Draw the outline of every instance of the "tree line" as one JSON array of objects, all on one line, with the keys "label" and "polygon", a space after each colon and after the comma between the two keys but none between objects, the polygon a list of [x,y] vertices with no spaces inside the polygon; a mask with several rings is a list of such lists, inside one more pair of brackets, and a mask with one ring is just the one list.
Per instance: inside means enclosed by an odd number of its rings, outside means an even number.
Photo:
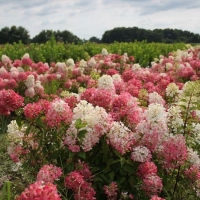
[{"label": "tree line", "polygon": [[[94,36],[89,39],[90,42],[100,43],[104,43],[123,42],[127,42],[142,41],[146,40],[148,42],[173,43],[181,42],[186,43],[200,43],[200,35],[187,31],[176,29],[167,28],[163,29],[159,29],[149,30],[141,28],[135,27],[118,27],[111,30],[105,31],[101,39]],[[18,43],[20,40],[23,44],[36,43],[46,43],[53,35],[57,42],[72,43],[77,44],[87,41],[80,38],[69,31],[68,30],[60,31],[47,30],[43,30],[37,35],[32,38],[30,38],[29,32],[25,28],[21,26],[17,27],[13,26],[11,27],[5,27],[0,30],[0,44],[4,44],[9,43],[9,44]]]}]

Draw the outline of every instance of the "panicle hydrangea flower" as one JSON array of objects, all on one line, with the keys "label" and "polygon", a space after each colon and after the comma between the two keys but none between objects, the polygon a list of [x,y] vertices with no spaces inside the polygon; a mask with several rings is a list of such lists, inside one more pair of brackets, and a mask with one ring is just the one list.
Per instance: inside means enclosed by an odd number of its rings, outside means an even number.
[{"label": "panicle hydrangea flower", "polygon": [[104,89],[89,88],[87,89],[82,93],[80,97],[82,99],[80,100],[85,100],[92,104],[94,106],[98,106],[102,107],[106,109],[108,109],[112,106],[111,105],[113,94],[112,95],[111,91]]},{"label": "panicle hydrangea flower", "polygon": [[130,199],[130,200],[134,199],[134,196],[132,194],[128,194],[128,192],[121,192],[120,196],[120,200],[125,200]]},{"label": "panicle hydrangea flower", "polygon": [[21,108],[24,104],[24,99],[23,97],[19,95],[11,89],[7,90],[4,89],[0,91],[0,115],[10,115],[10,112],[15,111],[17,109]]},{"label": "panicle hydrangea flower", "polygon": [[103,107],[96,106],[94,107],[93,105],[84,100],[81,100],[74,109],[73,111],[74,115],[73,116],[73,120],[81,119],[84,122],[86,122],[88,127],[95,128],[101,127],[102,129],[102,131],[98,130],[101,131],[97,134],[102,135],[108,130],[110,123],[110,117]]},{"label": "panicle hydrangea flower", "polygon": [[113,82],[119,82],[123,81],[120,74],[116,74],[112,75]]},{"label": "panicle hydrangea flower", "polygon": [[179,95],[179,88],[175,83],[171,83],[167,86],[166,91],[166,95],[169,97],[175,97],[178,93]]},{"label": "panicle hydrangea flower", "polygon": [[70,126],[66,132],[66,134],[63,144],[68,146],[69,150],[71,150],[73,152],[78,152],[80,151],[80,147],[78,143],[77,145],[78,135],[78,131],[75,126],[76,121],[72,121],[71,125]]},{"label": "panicle hydrangea flower", "polygon": [[132,70],[132,71],[136,72],[142,69],[141,68],[141,67],[139,63],[135,63],[134,65],[133,63]]},{"label": "panicle hydrangea flower", "polygon": [[151,199],[149,200],[165,200],[165,199],[160,197],[156,195],[151,196]]},{"label": "panicle hydrangea flower", "polygon": [[60,177],[62,174],[62,169],[59,167],[54,166],[51,164],[49,165],[44,165],[39,171],[37,175],[37,181],[40,181],[44,183],[52,183],[59,178],[60,178]]},{"label": "panicle hydrangea flower", "polygon": [[103,48],[101,52],[102,55],[104,56],[108,55],[108,53],[107,49]]},{"label": "panicle hydrangea flower", "polygon": [[44,92],[44,88],[41,84],[41,81],[37,80],[35,83],[35,87],[34,88],[36,93],[41,94],[45,93]]},{"label": "panicle hydrangea flower", "polygon": [[195,117],[197,117],[199,120],[200,118],[200,110],[196,110],[194,111]]},{"label": "panicle hydrangea flower", "polygon": [[133,161],[140,162],[146,162],[151,160],[152,156],[150,151],[147,147],[143,146],[138,146],[134,148],[133,149],[133,150],[131,154],[131,158]]},{"label": "panicle hydrangea flower", "polygon": [[111,114],[114,120],[116,121],[120,121],[121,118],[126,116],[129,112],[130,118],[132,114],[132,112],[131,111],[137,107],[138,107],[136,102],[134,98],[129,94],[131,93],[124,92],[119,95],[116,95],[114,98],[112,102],[112,107]]},{"label": "panicle hydrangea flower", "polygon": [[75,191],[74,198],[74,200],[96,200],[95,194],[96,196],[96,191],[92,188],[90,183],[86,182],[84,182],[81,186],[78,191]]},{"label": "panicle hydrangea flower", "polygon": [[142,188],[147,194],[148,195],[150,196],[158,194],[162,191],[163,186],[161,178],[157,175],[151,175],[153,176],[149,176],[143,179],[143,183]]},{"label": "panicle hydrangea flower", "polygon": [[1,59],[3,64],[6,65],[11,64],[12,61],[11,60],[8,56],[4,55],[2,55]]},{"label": "panicle hydrangea flower", "polygon": [[92,57],[93,58],[90,58],[87,64],[89,65],[87,66],[94,68],[96,64],[96,60]]},{"label": "panicle hydrangea flower", "polygon": [[147,111],[146,109],[145,114],[147,121],[151,122],[156,123],[160,121],[166,120],[166,116],[167,114],[164,107],[163,106],[163,105],[156,103],[151,104],[149,105]]},{"label": "panicle hydrangea flower", "polygon": [[137,175],[143,179],[149,176],[156,175],[157,173],[157,167],[154,162],[145,162],[140,164],[139,163]]},{"label": "panicle hydrangea flower", "polygon": [[188,148],[188,159],[187,160],[193,165],[200,165],[200,158],[197,151],[192,150],[194,149]]},{"label": "panicle hydrangea flower", "polygon": [[55,66],[56,72],[61,74],[65,72],[66,74],[67,70],[67,67],[65,63],[63,62],[57,62]]},{"label": "panicle hydrangea flower", "polygon": [[25,95],[26,97],[30,97],[31,98],[35,96],[35,91],[34,87],[30,87],[25,90]]},{"label": "panicle hydrangea flower", "polygon": [[84,180],[87,181],[91,181],[92,179],[92,173],[88,165],[89,164],[87,164],[83,161],[78,160],[78,161],[75,165],[76,172],[77,171],[82,175],[83,175]]},{"label": "panicle hydrangea flower", "polygon": [[66,63],[67,67],[70,67],[68,68],[72,70],[74,68],[75,64],[73,59],[71,58],[69,58]]},{"label": "panicle hydrangea flower", "polygon": [[83,175],[79,174],[81,173],[77,171],[73,171],[69,173],[65,178],[65,185],[66,187],[75,191],[79,189],[81,185],[83,185],[85,181],[84,182]]},{"label": "panicle hydrangea flower", "polygon": [[34,75],[30,74],[32,75],[28,75],[26,80],[24,81],[26,82],[24,82],[28,89],[29,88],[36,86],[35,85],[35,79]]},{"label": "panicle hydrangea flower", "polygon": [[117,194],[118,190],[118,187],[116,183],[117,182],[112,182],[107,186],[108,185],[104,185],[103,190],[104,188],[104,192],[106,195],[108,200],[117,200],[118,192]]},{"label": "panicle hydrangea flower", "polygon": [[[80,145],[85,152],[91,150],[94,145],[99,141],[100,137],[106,133],[109,129],[111,121],[110,117],[107,113],[104,108],[96,106],[96,107],[84,100],[81,100],[74,109],[73,111],[74,115],[73,116],[73,120],[69,128],[66,132],[64,143],[66,146],[67,144],[70,149],[71,150],[76,151],[80,150],[77,145]],[[77,131],[76,124],[77,120],[80,120],[84,125],[84,127],[83,127],[78,130]],[[78,136],[78,132],[81,131],[85,131],[85,132],[84,136],[80,138]]]},{"label": "panicle hydrangea flower", "polygon": [[87,67],[87,62],[83,59],[81,59],[79,63],[79,68],[82,68],[80,69]]},{"label": "panicle hydrangea flower", "polygon": [[157,147],[162,140],[165,135],[168,134],[167,118],[167,114],[163,105],[159,104],[150,104],[146,110],[144,111],[143,118],[137,125],[136,128],[136,132],[142,136],[141,142],[139,142],[143,145],[148,147],[152,152],[156,150]]},{"label": "panicle hydrangea flower", "polygon": [[200,144],[200,123],[192,123],[192,132],[194,135],[194,143],[196,143]]},{"label": "panicle hydrangea flower", "polygon": [[193,181],[198,181],[196,180],[200,179],[200,164],[199,166],[195,165],[191,165],[193,166],[190,166],[190,168],[185,170],[184,173],[184,175],[188,178]]},{"label": "panicle hydrangea flower", "polygon": [[91,186],[91,184],[85,181],[84,178],[84,177],[80,172],[76,171],[72,171],[66,176],[65,181],[65,186],[70,189],[74,191],[74,199],[77,200],[81,199],[86,200],[93,200],[97,199],[95,197],[96,192],[95,191]]},{"label": "panicle hydrangea flower", "polygon": [[41,103],[36,102],[34,103],[28,103],[23,109],[25,117],[31,120],[32,120],[38,117],[41,113],[43,109],[41,105],[39,104]]},{"label": "panicle hydrangea flower", "polygon": [[20,143],[22,142],[22,139],[24,135],[24,133],[26,130],[26,126],[24,126],[24,125],[20,128],[17,123],[16,120],[12,120],[10,123],[9,125],[8,123],[7,130],[8,135],[7,136],[10,141]]},{"label": "panicle hydrangea flower", "polygon": [[32,184],[22,192],[20,196],[18,196],[16,200],[42,200],[46,199],[51,200],[61,200],[61,198],[59,194],[58,193],[56,185],[55,185],[51,183],[44,184],[41,182],[36,182]]},{"label": "panicle hydrangea flower", "polygon": [[136,141],[137,139],[134,133],[129,129],[121,122],[113,122],[111,126],[110,130],[106,135],[108,139],[107,140],[108,143],[119,152],[123,155],[124,154],[129,151]]},{"label": "panicle hydrangea flower", "polygon": [[114,94],[115,85],[114,87],[114,85],[112,77],[108,75],[105,75],[101,76],[98,80],[98,88],[101,89],[105,89],[113,91]]},{"label": "panicle hydrangea flower", "polygon": [[182,112],[180,106],[172,106],[170,107],[169,108],[167,113],[168,123],[169,127],[174,131],[172,132],[178,133],[179,131],[179,133],[183,130],[179,128],[183,127],[184,123],[182,117],[181,119],[181,114]]},{"label": "panicle hydrangea flower", "polygon": [[178,167],[184,163],[187,159],[187,150],[185,138],[183,135],[179,134],[175,135],[169,135],[169,137],[165,140],[163,141],[161,150],[162,151],[158,152],[159,157],[161,157],[163,166],[165,168],[174,169]]},{"label": "panicle hydrangea flower", "polygon": [[149,104],[157,104],[155,103],[163,105],[165,104],[165,100],[163,99],[161,95],[160,96],[157,92],[153,92],[149,94],[149,100],[148,98]]},{"label": "panicle hydrangea flower", "polygon": [[17,145],[16,145],[13,143],[11,143],[9,147],[8,145],[7,151],[12,161],[16,163],[20,163],[20,156],[27,153],[23,148],[21,144]]},{"label": "panicle hydrangea flower", "polygon": [[50,127],[59,126],[61,122],[63,122],[67,124],[69,124],[71,123],[73,114],[70,108],[66,102],[64,100],[60,99],[55,99],[50,105],[46,114],[46,121],[47,123]]}]

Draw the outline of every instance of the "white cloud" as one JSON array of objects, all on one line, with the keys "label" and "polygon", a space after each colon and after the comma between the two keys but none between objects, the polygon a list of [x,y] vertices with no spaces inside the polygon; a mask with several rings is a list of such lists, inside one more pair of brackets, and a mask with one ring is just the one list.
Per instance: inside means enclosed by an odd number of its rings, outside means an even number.
[{"label": "white cloud", "polygon": [[170,0],[143,0],[145,1],[137,0],[94,0],[36,0],[32,1],[22,0],[18,1],[14,0],[0,0],[0,29],[6,26],[10,27],[13,25],[22,26],[28,30],[32,38],[43,30],[68,30],[80,38],[88,39],[93,36],[100,38],[106,30],[110,30],[116,27],[132,27],[136,26],[139,28],[143,28],[152,30],[158,28],[175,28],[200,34],[200,0],[195,0],[191,1],[181,0],[174,1]]}]

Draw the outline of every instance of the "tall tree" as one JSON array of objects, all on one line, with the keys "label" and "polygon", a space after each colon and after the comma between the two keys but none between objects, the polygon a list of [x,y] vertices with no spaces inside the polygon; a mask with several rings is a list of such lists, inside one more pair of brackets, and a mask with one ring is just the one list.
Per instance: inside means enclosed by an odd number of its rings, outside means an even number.
[{"label": "tall tree", "polygon": [[0,34],[0,44],[4,44],[8,43],[13,44],[14,42],[18,43],[20,41],[25,44],[28,44],[30,41],[30,37],[28,32],[25,28],[21,26],[17,27],[15,26],[10,27],[12,28],[5,27],[1,29]]}]

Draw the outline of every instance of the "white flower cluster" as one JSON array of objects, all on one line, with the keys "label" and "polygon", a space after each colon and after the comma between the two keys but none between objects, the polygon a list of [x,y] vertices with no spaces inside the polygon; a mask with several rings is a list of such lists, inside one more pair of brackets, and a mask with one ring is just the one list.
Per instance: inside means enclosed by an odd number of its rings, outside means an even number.
[{"label": "white flower cluster", "polygon": [[29,53],[25,53],[22,57],[22,59],[25,58],[30,58],[30,57]]},{"label": "white flower cluster", "polygon": [[192,150],[194,149],[188,148],[188,161],[193,165],[195,165],[199,166],[200,164],[200,159],[197,151]]},{"label": "white flower cluster", "polygon": [[68,105],[64,100],[60,99],[57,100],[53,102],[52,103],[51,105],[53,109],[54,110],[58,113],[63,112],[65,109],[67,105],[68,107]]},{"label": "white flower cluster", "polygon": [[115,74],[113,75],[112,76],[113,82],[115,82],[122,81],[121,75],[119,74]]},{"label": "white flower cluster", "polygon": [[166,94],[168,97],[172,97],[176,96],[179,92],[179,90],[178,86],[174,83],[170,83],[167,87],[166,90]]},{"label": "white flower cluster", "polygon": [[194,142],[200,144],[200,123],[192,123],[192,131],[194,135]]},{"label": "white flower cluster", "polygon": [[114,90],[115,87],[114,86],[113,80],[111,76],[109,75],[105,75],[101,76],[98,80],[98,87],[99,89],[103,89]]},{"label": "white flower cluster", "polygon": [[88,61],[88,66],[93,68],[94,66],[95,68],[96,63],[95,59],[93,57],[89,59],[91,60]]},{"label": "white flower cluster", "polygon": [[170,70],[173,66],[172,63],[168,62],[165,64],[166,70]]},{"label": "white flower cluster", "polygon": [[194,111],[196,116],[197,117],[200,119],[200,110],[196,110]]},{"label": "white flower cluster", "polygon": [[82,74],[84,71],[84,70],[87,66],[87,62],[83,59],[81,59],[79,63],[79,68]]},{"label": "white flower cluster", "polygon": [[71,58],[69,58],[66,62],[67,67],[72,70],[74,68],[75,64],[73,59]]},{"label": "white flower cluster", "polygon": [[[73,146],[80,145],[80,146],[84,151],[88,151],[91,150],[94,145],[99,141],[100,137],[108,131],[110,123],[110,118],[104,108],[96,106],[96,107],[84,100],[81,100],[74,109],[73,111],[74,115],[73,116],[73,120],[69,128],[66,132],[65,144],[69,146]],[[86,125],[78,130],[77,131],[76,124],[77,120],[81,120],[81,122]],[[85,135],[81,139],[81,141],[79,137],[78,139],[78,132],[81,131],[86,131]],[[78,140],[79,144],[76,144]]]},{"label": "white flower cluster", "polygon": [[26,80],[24,81],[26,82],[24,82],[27,87],[27,88],[31,88],[35,86],[35,79],[34,75],[28,75]]},{"label": "white flower cluster", "polygon": [[165,102],[161,95],[160,95],[156,92],[151,93],[149,95],[149,100],[148,98],[149,104],[155,103],[164,105],[165,103]]},{"label": "white flower cluster", "polygon": [[63,62],[57,62],[55,66],[56,67],[58,71],[67,71],[67,67],[65,63]]},{"label": "white flower cluster", "polygon": [[22,139],[24,135],[25,130],[26,132],[26,127],[24,126],[22,126],[22,128],[19,127],[16,121],[17,120],[12,120],[10,123],[9,125],[8,123],[7,130],[8,135],[7,136],[10,141],[11,139],[11,142],[15,142],[20,143],[22,142]]},{"label": "white flower cluster", "polygon": [[74,115],[73,116],[73,120],[81,119],[82,121],[87,123],[87,127],[91,127],[92,128],[96,125],[106,128],[106,125],[105,127],[103,126],[107,124],[107,120],[109,117],[107,113],[104,108],[97,106],[95,107],[91,104],[84,100],[81,100],[74,109],[73,111]]},{"label": "white flower cluster", "polygon": [[172,128],[174,132],[178,132],[176,131],[182,132],[180,131],[184,130],[179,128],[184,125],[183,119],[181,117],[181,112],[182,112],[179,106],[171,106],[168,110],[167,115],[169,128],[170,127]]},{"label": "white flower cluster", "polygon": [[146,109],[145,114],[147,121],[155,123],[161,121],[166,120],[167,113],[166,112],[164,107],[163,106],[163,105],[156,103],[151,104],[149,105],[147,111]]},{"label": "white flower cluster", "polygon": [[132,71],[137,72],[135,71],[139,71],[141,68],[141,67],[139,63],[135,63],[132,67]]},{"label": "white flower cluster", "polygon": [[2,55],[1,59],[3,64],[4,63],[6,64],[12,61],[10,59],[8,56],[4,55]]},{"label": "white flower cluster", "polygon": [[136,127],[136,130],[138,134],[143,134],[141,135],[150,134],[154,134],[155,132],[159,134],[159,139],[162,139],[164,135],[168,134],[167,117],[167,113],[164,108],[163,105],[159,104],[150,104],[147,109],[147,110],[144,111],[143,116],[143,120],[140,121]]},{"label": "white flower cluster", "polygon": [[101,53],[103,56],[108,55],[108,53],[107,49],[103,48],[101,52]]},{"label": "white flower cluster", "polygon": [[131,159],[137,162],[145,162],[150,160],[152,156],[150,151],[147,147],[143,146],[139,146],[134,148],[132,153],[131,155]]}]

